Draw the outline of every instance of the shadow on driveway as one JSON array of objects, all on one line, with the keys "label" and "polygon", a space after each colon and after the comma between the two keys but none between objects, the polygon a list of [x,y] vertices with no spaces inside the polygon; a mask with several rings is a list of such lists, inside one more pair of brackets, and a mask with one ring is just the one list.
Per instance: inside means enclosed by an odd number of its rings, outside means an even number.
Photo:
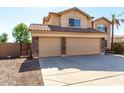
[{"label": "shadow on driveway", "polygon": [[26,60],[22,63],[20,68],[19,71],[20,72],[24,72],[31,71],[40,70],[40,65],[38,59],[28,60],[29,59]]},{"label": "shadow on driveway", "polygon": [[57,57],[45,58],[41,58],[39,59],[41,68],[43,69],[46,68],[57,68],[59,70],[69,69],[70,68],[77,69],[85,71],[124,71],[124,58],[123,56],[107,55],[89,55],[87,56],[73,56]]}]

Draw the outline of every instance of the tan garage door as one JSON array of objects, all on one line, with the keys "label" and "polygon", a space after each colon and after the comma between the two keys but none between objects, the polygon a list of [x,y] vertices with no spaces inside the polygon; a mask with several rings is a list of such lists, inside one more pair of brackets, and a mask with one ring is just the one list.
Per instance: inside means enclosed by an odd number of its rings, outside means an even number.
[{"label": "tan garage door", "polygon": [[59,56],[61,53],[61,45],[60,38],[39,38],[39,57],[44,57],[55,56]]},{"label": "tan garage door", "polygon": [[66,41],[66,54],[69,55],[82,55],[95,54],[99,54],[100,52],[100,39],[94,39],[80,38],[67,38]]}]

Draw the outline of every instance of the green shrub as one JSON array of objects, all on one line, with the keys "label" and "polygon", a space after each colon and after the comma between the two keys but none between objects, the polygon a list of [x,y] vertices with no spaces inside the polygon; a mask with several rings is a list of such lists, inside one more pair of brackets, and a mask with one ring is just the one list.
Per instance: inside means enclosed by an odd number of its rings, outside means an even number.
[{"label": "green shrub", "polygon": [[124,54],[124,42],[117,42],[119,43],[114,43],[114,49],[115,53],[120,54]]}]

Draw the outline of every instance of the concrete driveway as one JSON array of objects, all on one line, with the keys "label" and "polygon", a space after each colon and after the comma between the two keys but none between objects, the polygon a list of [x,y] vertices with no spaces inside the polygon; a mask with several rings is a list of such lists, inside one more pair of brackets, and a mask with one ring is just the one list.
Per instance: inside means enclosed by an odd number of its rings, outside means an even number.
[{"label": "concrete driveway", "polygon": [[124,56],[118,55],[91,55],[89,56],[73,56],[69,57],[65,56],[66,57],[58,57],[44,58],[40,58],[39,60],[43,77],[44,85],[51,85],[49,86],[56,85],[70,86],[73,85],[73,86],[80,85],[124,85]]}]

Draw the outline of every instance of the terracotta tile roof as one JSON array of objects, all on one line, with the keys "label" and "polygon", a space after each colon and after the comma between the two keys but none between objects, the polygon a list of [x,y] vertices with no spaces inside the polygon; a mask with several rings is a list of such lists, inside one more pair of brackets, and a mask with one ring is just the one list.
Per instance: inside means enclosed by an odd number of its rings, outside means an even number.
[{"label": "terracotta tile roof", "polygon": [[99,33],[97,32],[102,33],[104,32],[101,32],[95,29],[91,28],[78,28],[64,27],[57,26],[49,25],[35,24],[30,24],[29,30],[32,31],[50,31],[55,32],[53,31],[58,32],[89,32],[87,33],[91,32],[92,33],[96,32]]}]

